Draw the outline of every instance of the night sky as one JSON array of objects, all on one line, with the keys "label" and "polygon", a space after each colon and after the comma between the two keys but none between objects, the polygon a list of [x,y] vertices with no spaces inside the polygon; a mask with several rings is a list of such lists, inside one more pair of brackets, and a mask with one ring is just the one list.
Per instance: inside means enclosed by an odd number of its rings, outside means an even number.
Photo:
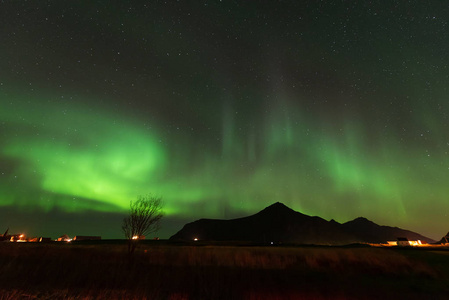
[{"label": "night sky", "polygon": [[187,1],[16,1],[0,1],[0,231],[23,232],[31,236],[100,235],[104,238],[122,238],[121,222],[131,201],[139,195],[151,193],[164,199],[165,216],[159,236],[166,239],[188,222],[201,218],[234,218],[252,214],[277,201],[303,213],[344,222],[363,216],[381,225],[399,226],[438,240],[448,232],[449,192],[449,9],[445,1],[210,1],[192,3]]}]

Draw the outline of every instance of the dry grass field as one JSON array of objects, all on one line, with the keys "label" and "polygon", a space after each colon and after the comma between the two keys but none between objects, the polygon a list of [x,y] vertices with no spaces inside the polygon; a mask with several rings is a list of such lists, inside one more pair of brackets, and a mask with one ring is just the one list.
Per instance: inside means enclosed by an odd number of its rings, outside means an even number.
[{"label": "dry grass field", "polygon": [[145,243],[139,246],[132,261],[128,259],[124,244],[102,242],[97,244],[64,244],[60,243],[40,244],[0,243],[0,299],[449,299],[449,252],[410,249],[406,250],[363,247],[268,247],[171,245],[162,243]]}]

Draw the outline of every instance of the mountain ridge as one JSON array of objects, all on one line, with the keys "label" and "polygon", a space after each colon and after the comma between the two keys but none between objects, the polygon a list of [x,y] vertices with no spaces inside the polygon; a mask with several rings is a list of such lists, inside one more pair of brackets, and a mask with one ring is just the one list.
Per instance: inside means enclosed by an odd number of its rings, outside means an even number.
[{"label": "mountain ridge", "polygon": [[396,227],[379,225],[363,217],[359,217],[344,223],[340,223],[332,219],[328,221],[318,216],[310,216],[294,210],[279,201],[252,215],[239,218],[226,220],[214,219],[201,219],[185,224],[183,228],[173,235],[169,240],[180,240],[187,241],[196,239],[210,241],[240,241],[264,243],[289,243],[308,244],[341,245],[355,243],[385,243],[389,240],[395,240],[399,237],[404,237],[413,240],[420,240],[431,243],[435,241],[418,233]]}]

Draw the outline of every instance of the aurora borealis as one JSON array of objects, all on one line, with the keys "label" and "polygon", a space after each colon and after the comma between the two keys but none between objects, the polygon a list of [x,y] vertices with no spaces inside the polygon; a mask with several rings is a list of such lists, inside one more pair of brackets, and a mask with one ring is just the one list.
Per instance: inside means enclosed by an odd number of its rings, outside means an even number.
[{"label": "aurora borealis", "polygon": [[448,231],[449,157],[448,109],[449,104],[448,7],[441,1],[350,2],[346,1],[282,1],[269,4],[243,3],[239,1],[207,1],[195,4],[171,1],[112,1],[106,5],[100,1],[4,1],[0,5],[0,227],[35,235],[100,235],[106,238],[122,238],[120,226],[130,201],[142,194],[153,193],[164,198],[166,216],[162,224],[161,237],[170,237],[185,223],[200,218],[232,218],[252,214],[277,201],[303,213],[344,222],[363,216],[381,225],[399,226],[439,240]]}]

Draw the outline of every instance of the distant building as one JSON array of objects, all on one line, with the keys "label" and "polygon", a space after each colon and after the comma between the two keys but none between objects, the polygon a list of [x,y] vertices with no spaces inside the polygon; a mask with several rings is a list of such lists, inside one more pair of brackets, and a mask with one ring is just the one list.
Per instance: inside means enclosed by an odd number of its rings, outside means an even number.
[{"label": "distant building", "polygon": [[398,237],[397,240],[397,246],[410,246],[410,243],[408,239],[404,237]]},{"label": "distant building", "polygon": [[101,236],[75,236],[73,239],[73,241],[78,241],[95,240],[101,240]]},{"label": "distant building", "polygon": [[398,238],[397,239],[397,246],[420,246],[424,244],[420,241],[422,240],[411,241],[406,238],[402,237]]},{"label": "distant building", "polygon": [[417,240],[415,241],[409,241],[410,245],[413,246],[420,246],[427,243],[423,242],[425,243],[422,243],[421,240]]},{"label": "distant building", "polygon": [[13,234],[11,235],[10,236],[10,241],[13,242],[26,242],[27,240],[24,234]]},{"label": "distant building", "polygon": [[47,237],[32,237],[27,239],[28,242],[50,242],[51,240],[51,238]]},{"label": "distant building", "polygon": [[62,242],[60,241],[65,242],[70,242],[73,240],[67,235],[62,235],[61,237],[57,238],[57,240],[55,241]]}]

